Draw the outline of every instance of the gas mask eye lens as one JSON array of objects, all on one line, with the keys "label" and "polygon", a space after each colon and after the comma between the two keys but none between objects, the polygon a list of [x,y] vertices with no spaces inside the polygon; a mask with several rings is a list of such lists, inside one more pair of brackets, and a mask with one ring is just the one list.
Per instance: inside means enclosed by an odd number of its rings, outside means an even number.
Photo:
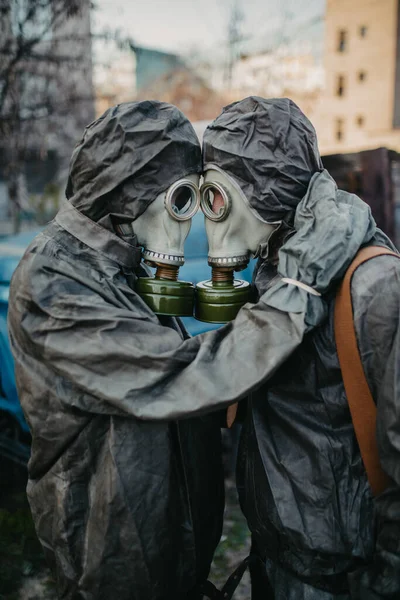
[{"label": "gas mask eye lens", "polygon": [[192,197],[192,192],[189,188],[185,187],[179,187],[171,199],[171,203],[172,209],[176,215],[183,215],[187,213],[191,205]]},{"label": "gas mask eye lens", "polygon": [[229,213],[231,204],[230,205],[230,200],[228,195],[224,188],[218,184],[209,182],[202,185],[201,192],[201,198],[200,203],[202,211],[207,218],[213,221],[221,221],[225,219]]},{"label": "gas mask eye lens", "polygon": [[208,188],[204,193],[204,202],[208,205],[208,209],[212,212],[217,216],[221,215],[224,209],[224,200],[221,194],[217,189],[213,188]]},{"label": "gas mask eye lens", "polygon": [[198,210],[200,203],[200,193],[198,188],[194,183],[189,180],[180,180],[171,186],[167,192],[165,202],[165,206],[170,216],[176,220],[181,221],[190,220]]}]

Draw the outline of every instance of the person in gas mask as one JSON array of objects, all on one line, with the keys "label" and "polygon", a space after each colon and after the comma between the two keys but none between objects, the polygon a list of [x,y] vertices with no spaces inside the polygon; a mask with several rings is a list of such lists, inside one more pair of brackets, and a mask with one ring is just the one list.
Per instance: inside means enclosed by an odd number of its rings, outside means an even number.
[{"label": "person in gas mask", "polygon": [[[58,595],[65,600],[164,600],[200,597],[221,532],[223,497],[219,423],[214,415],[205,414],[236,402],[271,375],[300,343],[306,331],[317,325],[324,316],[324,301],[309,288],[293,291],[291,310],[276,308],[276,295],[289,286],[281,282],[266,292],[258,304],[243,307],[233,325],[189,339],[179,319],[155,314],[149,303],[159,306],[155,296],[162,298],[165,285],[168,309],[174,306],[171,284],[183,292],[183,313],[187,308],[189,286],[177,283],[177,269],[183,260],[183,245],[198,198],[198,182],[201,169],[201,149],[191,124],[175,106],[157,102],[140,102],[117,105],[88,127],[72,155],[66,198],[57,216],[30,245],[15,272],[10,286],[9,327],[19,397],[33,437],[27,491],[37,533],[56,579]],[[146,286],[142,255],[162,272]],[[317,277],[318,269],[308,268]]]},{"label": "person in gas mask", "polygon": [[300,109],[290,100],[250,97],[227,107],[205,131],[203,143],[204,183],[201,202],[206,219],[210,265],[227,264],[228,259],[238,257],[234,268],[241,269],[251,254],[260,257],[254,274],[254,286],[259,297],[277,281],[291,280],[276,303],[283,310],[292,304],[291,294],[300,281],[309,283],[305,273],[299,278],[300,259],[293,270],[288,263],[301,254],[320,272],[312,287],[327,290],[327,319],[305,337],[296,350],[268,381],[250,394],[242,430],[238,456],[237,478],[240,503],[253,536],[253,549],[263,558],[271,591],[255,586],[257,599],[269,597],[281,600],[371,600],[400,598],[400,414],[399,379],[400,331],[398,325],[400,297],[400,262],[396,256],[379,256],[359,266],[351,280],[351,294],[358,345],[369,388],[377,405],[377,440],[382,468],[389,477],[389,486],[373,500],[352,422],[335,344],[334,312],[336,288],[361,246],[381,246],[395,250],[389,239],[375,225],[368,206],[354,195],[339,190],[320,161],[315,130]]}]

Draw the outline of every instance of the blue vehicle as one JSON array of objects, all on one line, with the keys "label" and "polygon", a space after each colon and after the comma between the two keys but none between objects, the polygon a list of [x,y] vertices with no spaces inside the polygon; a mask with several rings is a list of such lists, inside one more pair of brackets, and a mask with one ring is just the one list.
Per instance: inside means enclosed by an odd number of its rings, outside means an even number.
[{"label": "blue vehicle", "polygon": [[28,428],[19,402],[15,383],[14,370],[14,365],[8,338],[7,323],[7,316],[10,279],[26,248],[34,237],[38,234],[40,230],[36,230],[7,237],[0,241],[0,455],[20,465],[26,465],[30,452],[29,447],[30,437]]},{"label": "blue vehicle", "polygon": [[[22,466],[26,466],[30,453],[30,434],[18,398],[14,374],[14,365],[8,338],[7,325],[7,316],[10,280],[26,248],[40,230],[36,230],[2,238],[0,242],[0,455]],[[204,226],[204,217],[201,213],[197,213],[192,222],[192,227],[185,246],[185,255],[186,261],[179,274],[180,279],[186,280],[195,283],[210,278],[211,270],[207,263],[208,246]],[[193,336],[221,326],[200,322],[190,316],[183,319],[188,330]],[[251,281],[254,260],[240,274],[240,278]]]}]

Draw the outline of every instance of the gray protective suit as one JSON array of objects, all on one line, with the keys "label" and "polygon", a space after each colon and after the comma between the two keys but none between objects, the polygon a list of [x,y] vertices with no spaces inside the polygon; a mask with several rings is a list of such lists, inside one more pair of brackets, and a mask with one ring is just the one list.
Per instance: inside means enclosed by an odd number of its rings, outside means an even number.
[{"label": "gray protective suit", "polygon": [[[219,422],[210,412],[239,400],[272,375],[302,341],[305,333],[324,319],[325,309],[322,299],[282,283],[267,290],[258,304],[244,307],[235,321],[218,330],[189,340],[178,319],[157,317],[134,291],[137,275],[144,275],[135,238],[123,240],[113,233],[112,219],[133,222],[159,194],[175,180],[200,170],[201,152],[195,133],[186,118],[174,107],[162,103],[146,102],[115,106],[89,127],[73,153],[66,201],[54,221],[32,242],[15,272],[10,289],[9,328],[20,400],[32,433],[32,450],[27,491],[37,532],[56,577],[60,600],[167,600],[194,597],[194,589],[206,579],[221,530],[223,499]],[[301,252],[287,262],[302,275],[317,279],[320,263],[310,267]],[[282,294],[291,293],[290,309],[276,307]]]},{"label": "gray protective suit", "polygon": [[[238,462],[238,485],[241,504],[259,553],[265,558],[269,578],[276,600],[346,600],[351,597],[359,600],[400,599],[400,329],[400,259],[384,256],[360,266],[353,278],[351,290],[358,343],[367,379],[378,408],[377,436],[382,467],[393,481],[387,491],[373,500],[353,429],[336,351],[333,324],[336,285],[360,247],[369,243],[393,248],[387,237],[375,227],[368,207],[358,197],[338,190],[328,173],[322,170],[314,129],[294,103],[287,99],[269,100],[253,97],[227,107],[205,132],[203,158],[205,164],[216,163],[239,183],[253,209],[266,221],[282,220],[288,228],[297,231],[280,249],[278,269],[260,261],[253,280],[259,296],[282,274],[309,284],[321,291],[328,291],[328,315],[323,324],[307,335],[300,346],[266,383],[251,394],[241,439]],[[320,264],[318,279],[289,265],[300,252],[313,270]],[[290,287],[277,282],[275,298],[281,308],[291,306]]]}]

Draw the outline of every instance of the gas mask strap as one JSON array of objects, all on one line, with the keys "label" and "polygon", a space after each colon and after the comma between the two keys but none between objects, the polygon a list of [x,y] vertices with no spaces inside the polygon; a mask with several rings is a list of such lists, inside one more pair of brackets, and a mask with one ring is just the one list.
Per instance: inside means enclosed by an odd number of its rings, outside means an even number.
[{"label": "gas mask strap", "polygon": [[125,237],[130,237],[134,235],[133,232],[132,223],[127,223],[122,222],[115,224],[115,228],[118,234],[122,237],[127,238]]},{"label": "gas mask strap", "polygon": [[132,246],[132,252],[135,258],[135,263],[134,268],[137,268],[139,265],[141,260],[142,250],[138,243],[137,237],[133,230],[132,223],[130,222],[114,222],[114,228],[117,235],[125,242]]},{"label": "gas mask strap", "polygon": [[109,259],[124,267],[132,269],[140,264],[141,254],[141,248],[137,246],[137,240],[135,235],[135,244],[128,243],[121,237],[98,224],[76,209],[68,200],[64,200],[61,205],[60,209],[55,218],[56,222],[70,234],[95,251],[105,256]]}]

